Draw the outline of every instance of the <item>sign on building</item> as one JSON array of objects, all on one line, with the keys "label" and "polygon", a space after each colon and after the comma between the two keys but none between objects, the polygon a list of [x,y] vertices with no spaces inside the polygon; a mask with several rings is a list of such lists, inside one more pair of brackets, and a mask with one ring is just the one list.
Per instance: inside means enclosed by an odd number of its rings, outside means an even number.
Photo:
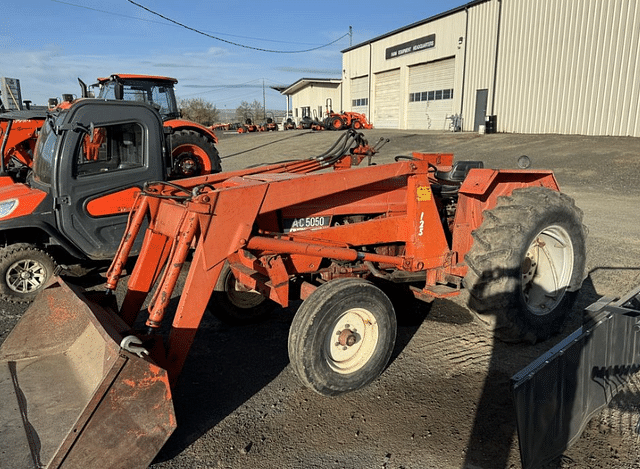
[{"label": "sign on building", "polygon": [[390,59],[408,54],[435,47],[435,34],[430,34],[430,35],[407,42],[396,46],[390,47],[386,49],[386,59]]}]

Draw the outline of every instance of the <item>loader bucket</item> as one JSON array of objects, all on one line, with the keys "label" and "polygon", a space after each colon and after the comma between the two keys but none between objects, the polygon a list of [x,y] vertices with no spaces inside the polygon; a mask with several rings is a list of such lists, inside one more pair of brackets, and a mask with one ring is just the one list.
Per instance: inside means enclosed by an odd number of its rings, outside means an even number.
[{"label": "loader bucket", "polygon": [[0,467],[16,469],[31,468],[147,468],[175,428],[176,424],[167,372],[151,361],[121,349],[122,333],[128,329],[126,324],[112,312],[88,300],[83,291],[56,279],[35,300],[0,348]]}]

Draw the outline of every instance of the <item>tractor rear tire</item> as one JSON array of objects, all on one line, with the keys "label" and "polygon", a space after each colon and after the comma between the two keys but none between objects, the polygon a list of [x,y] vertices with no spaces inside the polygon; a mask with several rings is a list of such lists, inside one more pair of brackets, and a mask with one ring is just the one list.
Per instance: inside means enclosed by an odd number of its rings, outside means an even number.
[{"label": "tractor rear tire", "polygon": [[353,278],[333,280],[319,287],[302,303],[291,324],[288,341],[288,350],[292,367],[303,384],[318,393],[327,396],[335,396],[362,388],[377,378],[386,368],[394,347],[397,330],[396,318],[392,303],[380,289],[368,281]]},{"label": "tractor rear tire", "polygon": [[208,308],[218,319],[227,324],[237,326],[245,325],[259,322],[275,309],[277,304],[255,291],[243,289],[234,276],[227,262],[222,269],[222,270],[211,297]]},{"label": "tractor rear tire", "polygon": [[24,243],[18,243],[0,249],[0,299],[14,303],[30,303],[44,287],[53,275],[55,267],[55,262],[46,252],[30,244]]},{"label": "tractor rear tire", "polygon": [[544,340],[559,332],[570,314],[585,274],[586,254],[585,248],[586,228],[582,223],[583,214],[570,197],[547,188],[531,187],[514,190],[511,196],[499,198],[496,207],[484,212],[484,220],[481,226],[473,232],[473,245],[465,259],[469,269],[463,284],[470,291],[469,305],[484,323],[492,327],[496,338],[506,342],[536,342]]},{"label": "tractor rear tire", "polygon": [[171,153],[174,163],[170,177],[173,179],[196,176],[211,173],[216,173],[221,171],[221,160],[217,149],[212,141],[203,135],[191,130],[178,130],[171,137]]},{"label": "tractor rear tire", "polygon": [[343,119],[337,116],[331,119],[329,125],[332,130],[341,130],[345,127],[345,123]]}]

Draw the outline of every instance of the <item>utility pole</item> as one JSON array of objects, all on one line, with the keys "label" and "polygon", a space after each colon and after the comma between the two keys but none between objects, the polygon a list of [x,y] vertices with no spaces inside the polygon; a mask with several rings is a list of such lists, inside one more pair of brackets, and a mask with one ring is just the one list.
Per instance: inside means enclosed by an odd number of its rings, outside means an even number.
[{"label": "utility pole", "polygon": [[265,92],[265,88],[264,77],[263,80],[263,121],[266,120],[266,103]]},{"label": "utility pole", "polygon": [[353,34],[352,31],[352,26],[349,26],[349,31],[350,43],[349,45],[351,48],[352,44],[352,38]]}]

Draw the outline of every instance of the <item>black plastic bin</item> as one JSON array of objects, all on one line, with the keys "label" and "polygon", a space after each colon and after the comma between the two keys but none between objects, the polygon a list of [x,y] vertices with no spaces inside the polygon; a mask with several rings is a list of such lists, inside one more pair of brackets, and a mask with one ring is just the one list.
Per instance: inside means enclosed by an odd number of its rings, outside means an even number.
[{"label": "black plastic bin", "polygon": [[485,116],[485,133],[487,134],[491,134],[496,133],[497,129],[497,116],[495,115],[487,115],[489,116]]}]

